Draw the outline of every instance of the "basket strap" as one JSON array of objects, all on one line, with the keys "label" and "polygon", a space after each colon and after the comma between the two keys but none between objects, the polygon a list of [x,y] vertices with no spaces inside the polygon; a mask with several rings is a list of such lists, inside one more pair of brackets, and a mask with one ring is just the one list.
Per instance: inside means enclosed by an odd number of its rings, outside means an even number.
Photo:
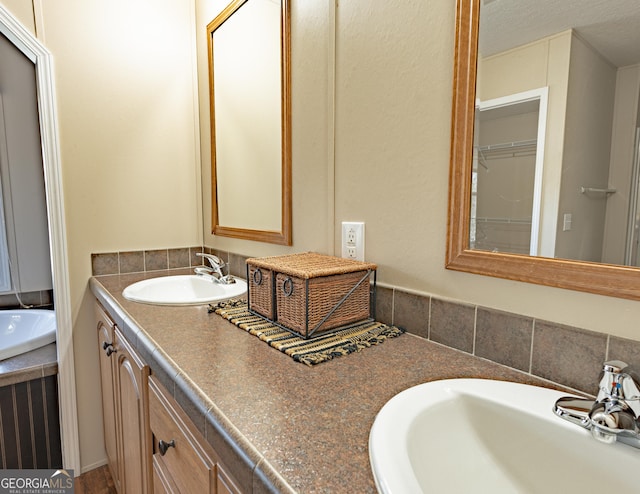
[{"label": "basket strap", "polygon": [[323,318],[308,334],[309,337],[318,330],[329,318],[351,295],[364,281],[368,279],[372,271],[370,268],[363,277],[346,293],[343,297]]}]

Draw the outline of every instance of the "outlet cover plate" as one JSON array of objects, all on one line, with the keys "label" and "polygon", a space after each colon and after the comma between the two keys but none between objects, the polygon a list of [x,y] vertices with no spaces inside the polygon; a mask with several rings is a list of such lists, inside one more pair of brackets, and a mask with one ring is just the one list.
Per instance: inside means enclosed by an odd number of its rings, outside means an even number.
[{"label": "outlet cover plate", "polygon": [[365,222],[342,222],[342,230],[341,253],[342,257],[362,261],[364,261],[364,257],[365,253],[364,249],[365,239]]}]

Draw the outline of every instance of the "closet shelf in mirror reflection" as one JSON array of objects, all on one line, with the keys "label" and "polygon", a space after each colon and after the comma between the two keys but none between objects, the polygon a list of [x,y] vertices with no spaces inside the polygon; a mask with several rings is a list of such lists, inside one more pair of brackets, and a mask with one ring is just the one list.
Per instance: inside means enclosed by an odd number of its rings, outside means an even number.
[{"label": "closet shelf in mirror reflection", "polygon": [[530,139],[528,140],[523,140],[497,144],[490,144],[486,145],[478,146],[478,149],[485,154],[489,152],[499,152],[497,151],[507,152],[524,149],[528,149],[532,148],[534,151],[537,146],[537,139]]},{"label": "closet shelf in mirror reflection", "polygon": [[525,140],[502,143],[477,146],[478,151],[487,159],[495,158],[499,158],[507,156],[516,155],[518,156],[523,155],[535,154],[537,146],[537,142],[535,138],[529,140]]},{"label": "closet shelf in mirror reflection", "polygon": [[477,217],[475,218],[471,218],[471,222],[475,220],[476,223],[499,223],[522,224],[526,224],[530,225],[532,222],[531,218],[517,219],[519,218],[503,218],[481,217]]},{"label": "closet shelf in mirror reflection", "polygon": [[486,160],[524,157],[529,156],[535,156],[537,148],[537,139],[531,139],[529,140],[514,141],[504,143],[483,145],[474,147],[478,152],[478,160],[481,166],[482,166],[488,171]]},{"label": "closet shelf in mirror reflection", "polygon": [[585,187],[581,187],[580,190],[582,194],[591,195],[603,195],[606,197],[617,192],[617,190],[613,188],[603,188]]}]

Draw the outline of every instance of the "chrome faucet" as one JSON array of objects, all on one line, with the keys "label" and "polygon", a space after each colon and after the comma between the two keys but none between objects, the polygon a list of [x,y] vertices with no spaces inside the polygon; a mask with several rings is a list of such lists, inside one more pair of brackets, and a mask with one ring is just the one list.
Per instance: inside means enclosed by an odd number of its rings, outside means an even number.
[{"label": "chrome faucet", "polygon": [[212,281],[223,284],[232,284],[236,281],[234,277],[228,274],[224,275],[222,270],[226,265],[225,261],[214,255],[202,253],[196,253],[197,256],[201,257],[209,262],[210,267],[206,266],[199,266],[194,269],[195,273],[200,276],[211,276]]},{"label": "chrome faucet", "polygon": [[597,396],[595,401],[591,400],[571,397],[560,398],[555,404],[554,411],[557,415],[571,422],[590,430],[594,438],[602,442],[609,443],[619,441],[640,449],[640,375],[637,370],[622,361],[613,360],[604,363]]}]

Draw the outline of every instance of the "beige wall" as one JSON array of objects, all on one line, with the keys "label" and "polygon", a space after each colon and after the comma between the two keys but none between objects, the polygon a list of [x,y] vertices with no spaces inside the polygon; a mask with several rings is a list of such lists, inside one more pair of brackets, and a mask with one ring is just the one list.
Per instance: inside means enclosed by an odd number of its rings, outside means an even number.
[{"label": "beige wall", "polygon": [[[89,2],[82,0],[34,1],[42,26],[37,34],[54,54],[61,138],[83,469],[104,461],[97,365],[91,296],[87,289],[91,252],[179,246],[200,242],[203,224],[207,244],[239,253],[261,255],[308,250],[331,253],[339,247],[339,223],[344,220],[366,221],[367,258],[379,264],[379,282],[640,340],[640,303],[444,270],[448,184],[451,92],[455,3],[408,0],[401,4],[355,0],[341,3],[336,13],[331,2],[293,1],[293,187],[294,247],[286,248],[252,242],[210,237],[208,114],[204,25],[216,15],[210,2],[197,0],[197,25],[191,18],[193,6],[180,0]],[[198,134],[194,97],[193,24],[198,38],[198,86],[201,124]],[[24,24],[36,26],[22,0],[0,0],[10,9],[18,5]],[[203,208],[200,204],[200,143],[202,158]]]},{"label": "beige wall", "polygon": [[17,0],[2,0],[2,5],[26,28],[33,34],[36,34],[33,1]]},{"label": "beige wall", "polygon": [[603,262],[619,264],[624,263],[625,249],[625,244],[619,240],[626,238],[629,207],[629,189],[632,179],[632,167],[628,165],[634,161],[635,130],[640,122],[640,64],[619,68],[617,72],[610,166],[608,181],[608,185],[618,191],[614,194],[610,195],[606,202],[606,218],[603,251]]},{"label": "beige wall", "polygon": [[[574,33],[571,40],[571,48],[564,148],[556,248],[556,257],[598,262],[602,261],[602,249],[604,238],[607,201],[602,195],[581,194],[581,187],[608,188],[612,125],[616,80],[616,69],[587,43]],[[562,217],[563,213],[572,213],[572,229],[563,232]],[[625,233],[623,232],[610,241],[624,245]],[[617,263],[625,262],[621,257]]]},{"label": "beige wall", "polygon": [[90,253],[192,245],[201,243],[200,184],[194,61],[194,5],[181,0],[88,2],[80,0],[38,1],[0,0],[31,32],[37,31],[38,38],[53,53],[61,147],[71,291],[82,470],[104,463],[100,402],[99,374],[91,297],[87,283],[91,273]]}]

